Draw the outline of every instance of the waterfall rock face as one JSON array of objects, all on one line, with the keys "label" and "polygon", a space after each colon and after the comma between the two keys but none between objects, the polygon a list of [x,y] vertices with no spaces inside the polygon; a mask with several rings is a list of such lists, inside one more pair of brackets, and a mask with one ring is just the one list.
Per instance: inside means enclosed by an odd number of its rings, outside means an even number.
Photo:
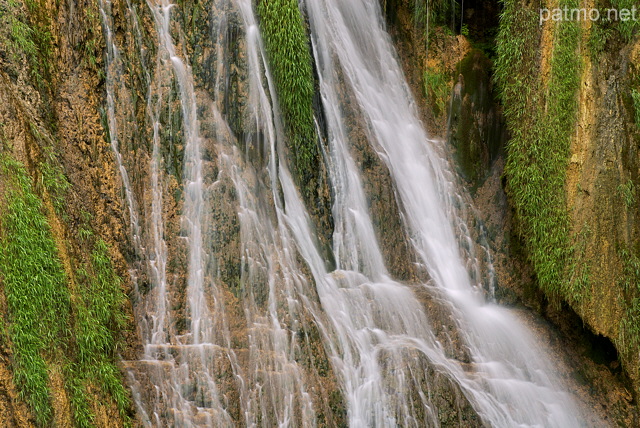
[{"label": "waterfall rock face", "polygon": [[[478,14],[463,35],[453,35],[436,16],[431,32],[421,28],[420,1],[320,0],[209,0],[201,2],[158,0],[107,0],[63,3],[0,1],[0,249],[0,426],[130,426],[227,427],[238,426],[327,427],[462,426],[603,426],[632,421],[631,397],[593,348],[593,359],[582,355],[583,337],[562,313],[543,305],[524,252],[515,254],[514,221],[500,178],[504,162],[505,119],[494,95],[491,52],[471,48],[470,37],[489,34],[497,15]],[[39,290],[58,283],[61,299],[43,305],[41,328],[22,312],[30,307],[18,298],[29,283]],[[571,221],[583,222],[602,211],[586,204],[567,186],[568,201],[578,208]],[[14,210],[24,199],[34,215],[24,223],[39,230],[38,235],[16,228]],[[558,333],[531,311],[501,307],[496,302],[534,306],[566,331]],[[622,134],[622,124],[578,144],[583,154],[605,137]],[[612,85],[600,84],[611,111],[623,111]],[[576,311],[594,326],[591,305]],[[592,182],[584,168],[567,176]],[[610,157],[580,159],[603,167]],[[635,163],[625,148],[624,175]],[[620,312],[625,305],[600,303],[607,311]],[[629,209],[627,228],[632,240],[635,223]],[[42,366],[28,366],[34,348]],[[606,235],[604,224],[593,228],[598,236]],[[48,321],[49,310],[60,314],[58,321]],[[577,354],[581,372],[570,365]],[[635,190],[620,190],[629,200]],[[621,353],[625,365],[636,361]],[[634,298],[629,284],[624,299]],[[487,11],[498,8],[486,0]]]}]

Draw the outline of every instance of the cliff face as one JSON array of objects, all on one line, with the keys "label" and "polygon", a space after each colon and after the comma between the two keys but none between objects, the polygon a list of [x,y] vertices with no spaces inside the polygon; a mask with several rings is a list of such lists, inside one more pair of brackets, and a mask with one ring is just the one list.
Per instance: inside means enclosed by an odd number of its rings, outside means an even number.
[{"label": "cliff face", "polygon": [[[155,245],[148,216],[133,219],[131,200],[138,201],[140,212],[151,213],[154,202],[151,167],[154,158],[160,155],[161,211],[167,248],[167,282],[174,291],[170,296],[171,332],[184,333],[189,325],[185,296],[187,255],[184,225],[179,221],[183,206],[184,111],[179,104],[179,88],[157,56],[160,37],[154,16],[147,3],[114,0],[109,11],[113,40],[120,48],[118,62],[109,62],[102,3],[0,0],[0,249],[0,426],[127,426],[135,419],[125,372],[133,373],[143,394],[150,393],[153,377],[166,374],[140,360],[140,329],[134,320],[148,321],[142,302],[154,295],[151,261],[140,250]],[[478,207],[476,239],[495,249],[496,297],[504,303],[530,305],[556,324],[561,333],[545,333],[541,320],[531,319],[571,368],[564,376],[584,379],[580,392],[621,424],[633,425],[633,399],[639,392],[638,356],[640,316],[640,248],[638,216],[640,96],[640,42],[615,24],[581,24],[566,30],[550,21],[540,27],[536,8],[526,2],[508,1],[498,26],[499,4],[489,1],[472,3],[464,16],[465,27],[450,29],[442,17],[451,12],[444,3],[437,3],[427,41],[420,1],[382,1],[407,75],[429,129],[449,142]],[[252,135],[247,96],[249,86],[240,15],[224,2],[180,2],[173,23],[177,50],[191,59],[208,202],[215,225],[204,226],[220,292],[209,304],[223,299],[227,347],[238,356],[240,366],[260,368],[260,376],[277,376],[276,369],[259,365],[270,356],[253,354],[247,333],[257,318],[248,317],[248,305],[266,313],[265,277],[247,279],[240,239],[239,197],[232,174],[221,170],[222,147],[238,147],[237,163],[260,172],[246,179],[254,196],[269,186],[263,135]],[[365,141],[353,96],[345,88],[340,101],[382,249],[390,274],[410,284],[426,279],[405,234],[389,172]],[[309,393],[322,426],[343,426],[346,416],[345,402],[325,351],[314,314],[304,313],[296,356],[313,391]],[[331,198],[321,170],[308,171],[308,163],[320,156],[311,151],[305,159],[292,161],[324,246],[331,245]],[[304,129],[288,129],[292,146],[308,143],[311,108],[320,113],[316,76],[307,68],[299,83],[305,92],[303,109],[289,99],[290,117],[306,116]],[[441,423],[460,417],[479,420],[452,382],[442,378],[433,390],[442,408]],[[241,421],[240,393],[227,359],[214,361],[233,421]],[[455,324],[427,292],[419,299],[442,323],[441,339],[455,331]],[[292,14],[300,34],[292,51],[307,61],[304,15]],[[262,19],[274,19],[273,32],[282,16],[266,7]],[[207,105],[215,105],[229,128],[215,128],[218,119]],[[255,201],[273,216],[273,200]],[[108,111],[108,88],[117,105],[112,117]],[[128,167],[130,183],[124,183],[118,164]],[[624,390],[624,373],[630,378],[634,393]],[[599,335],[615,343],[616,354]],[[154,154],[154,138],[164,141]]]}]

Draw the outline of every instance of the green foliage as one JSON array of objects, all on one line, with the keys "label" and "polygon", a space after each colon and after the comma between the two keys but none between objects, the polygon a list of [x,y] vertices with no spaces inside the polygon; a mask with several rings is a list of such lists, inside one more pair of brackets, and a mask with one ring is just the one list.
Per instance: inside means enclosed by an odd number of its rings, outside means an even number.
[{"label": "green foliage", "polygon": [[[128,324],[123,310],[126,297],[122,290],[121,280],[113,268],[106,243],[99,239],[95,241],[89,259],[75,272],[78,286],[72,297],[67,287],[68,283],[51,230],[43,211],[43,204],[34,191],[34,187],[23,166],[6,155],[0,155],[0,176],[7,185],[6,202],[0,224],[0,279],[4,286],[9,314],[7,330],[13,347],[15,381],[23,397],[32,409],[39,425],[50,426],[52,415],[49,386],[49,367],[47,361],[59,361],[59,350],[63,351],[65,383],[73,407],[75,424],[81,427],[92,427],[94,418],[90,404],[89,385],[95,386],[113,399],[125,423],[129,423],[130,399],[116,364],[122,341],[119,334]],[[65,209],[62,198],[69,186],[60,168],[48,158],[40,164],[42,186],[47,189],[53,200],[56,211]],[[88,227],[80,227],[79,235],[88,246],[94,235]],[[80,213],[84,220],[90,219],[89,213]]]},{"label": "green foliage", "polygon": [[425,93],[431,104],[434,109],[435,116],[439,116],[446,111],[446,103],[449,97],[450,91],[450,81],[449,77],[446,73],[435,71],[425,70],[424,77]]},{"label": "green foliage", "polygon": [[[618,16],[618,21],[616,21],[616,27],[625,42],[630,42],[637,33],[640,28],[640,17],[638,17],[638,12],[636,12],[637,20],[630,19],[626,20],[622,20],[622,16]],[[634,7],[638,8],[638,4],[637,0],[610,0],[610,8],[619,11],[625,9],[630,11]],[[605,12],[602,15],[609,18]],[[611,19],[616,19],[612,14]]]},{"label": "green foliage", "polygon": [[57,154],[54,148],[54,141],[49,137],[41,132],[40,128],[34,123],[30,121],[29,126],[31,134],[41,148],[43,153],[43,158],[38,164],[39,175],[36,188],[39,194],[44,194],[46,191],[47,196],[51,201],[54,207],[56,214],[65,216],[65,213],[67,193],[71,186],[65,174]]},{"label": "green foliage", "polygon": [[93,234],[92,230],[84,227],[80,227],[78,230],[78,237],[83,241],[87,241],[91,236],[92,238]]},{"label": "green foliage", "polygon": [[637,297],[632,299],[627,309],[626,315],[621,322],[618,336],[616,343],[623,354],[627,354],[632,351],[637,350],[640,346],[640,298]]},{"label": "green foliage", "polygon": [[51,200],[55,210],[58,215],[62,215],[65,210],[67,193],[71,185],[67,179],[62,168],[59,164],[55,155],[51,149],[45,149],[45,160],[39,163],[39,170],[41,174],[39,185],[46,189]]},{"label": "green foliage", "polygon": [[621,278],[618,282],[622,289],[627,303],[627,309],[624,318],[621,320],[619,332],[616,342],[618,349],[622,351],[623,355],[632,352],[636,352],[640,345],[640,260],[636,254],[626,248],[619,248],[618,254],[623,264],[623,273]]},{"label": "green foliage", "polygon": [[10,34],[16,50],[12,53],[13,61],[20,61],[21,55],[25,55],[29,57],[37,55],[37,48],[34,41],[33,32],[32,28],[27,24],[18,19],[14,16],[11,16],[10,23]]},{"label": "green foliage", "polygon": [[115,356],[117,341],[113,333],[126,328],[126,320],[122,311],[126,298],[122,290],[121,281],[115,272],[111,263],[106,242],[98,240],[91,255],[91,261],[93,273],[89,277],[78,271],[80,279],[84,281],[86,286],[81,289],[80,294],[83,305],[80,305],[78,317],[78,333],[76,337],[79,349],[78,359],[81,364],[90,363],[96,361],[103,356]]},{"label": "green foliage", "polygon": [[412,14],[415,26],[426,29],[428,24],[429,31],[437,26],[445,26],[446,28],[453,23],[457,23],[459,20],[460,7],[457,0],[414,0],[412,6]]},{"label": "green foliage", "polygon": [[75,377],[70,384],[76,422],[81,426],[92,426],[85,423],[93,419],[86,404],[82,402],[84,396],[79,391],[85,389],[90,380],[102,389],[114,399],[123,419],[128,420],[127,411],[130,407],[129,398],[116,365],[118,348],[122,342],[116,334],[127,326],[123,308],[127,296],[122,291],[120,279],[113,268],[106,243],[98,239],[91,254],[91,263],[77,270],[77,277],[82,285],[75,307],[75,320],[76,362],[72,371]]},{"label": "green foliage", "polygon": [[[569,221],[565,198],[565,184],[571,136],[575,125],[578,104],[579,74],[581,65],[578,49],[580,34],[580,23],[567,21],[556,23],[550,78],[545,87],[537,72],[537,38],[531,35],[540,32],[537,10],[526,8],[516,0],[505,0],[497,42],[495,77],[500,89],[507,121],[512,137],[508,144],[505,169],[509,193],[515,207],[521,235],[525,242],[542,290],[556,303],[560,297],[570,300],[579,299],[579,295],[572,295],[565,266],[570,265],[572,250],[569,244]],[[558,7],[577,7],[577,1],[562,1]]]},{"label": "green foliage", "polygon": [[597,60],[599,55],[603,52],[606,44],[615,34],[619,34],[623,42],[630,42],[640,29],[640,10],[636,10],[636,20],[633,20],[631,14],[628,20],[622,20],[623,16],[616,13],[625,10],[631,11],[633,7],[638,7],[637,0],[599,0],[595,5],[600,13],[600,19],[592,23],[588,44],[590,53],[593,60]]},{"label": "green foliage", "polygon": [[[15,61],[21,60],[23,57],[27,59],[33,81],[41,89],[50,84],[52,46],[53,42],[50,29],[50,18],[47,12],[47,8],[37,0],[9,0],[8,5],[10,9],[9,17],[10,33],[13,44],[12,56]],[[26,15],[21,9],[26,6]]]},{"label": "green foliage", "polygon": [[633,208],[636,202],[635,187],[634,182],[630,178],[626,183],[618,185],[617,189],[619,194],[623,200],[627,208]]},{"label": "green foliage", "polygon": [[[309,43],[297,0],[260,0],[257,9],[260,20],[260,27],[265,45],[283,119],[292,154],[295,174],[300,185],[308,183],[318,169],[319,156],[314,121],[313,107],[314,81],[311,56],[309,50]],[[305,196],[309,196],[305,189]]]},{"label": "green foliage", "polygon": [[66,277],[58,256],[57,249],[40,200],[33,192],[31,181],[22,165],[3,155],[0,159],[0,173],[8,178],[7,205],[3,214],[1,224],[3,233],[0,239],[0,273],[4,285],[9,311],[9,330],[15,358],[14,376],[21,395],[31,407],[39,424],[45,427],[50,421],[52,413],[48,383],[48,371],[45,357],[49,349],[64,341],[69,335],[68,324],[70,304],[70,297],[66,285]]},{"label": "green foliage", "polygon": [[75,425],[79,428],[90,428],[94,427],[94,421],[95,417],[89,405],[86,394],[87,382],[76,375],[82,370],[75,364],[69,363],[66,368],[65,378],[67,379],[66,388],[69,393],[69,399],[74,411],[74,419]]},{"label": "green foliage", "polygon": [[598,56],[603,52],[607,42],[610,38],[612,34],[612,30],[607,26],[603,25],[599,22],[594,22],[591,27],[588,42],[589,51],[590,55],[593,60],[597,60]]},{"label": "green foliage", "polygon": [[469,37],[469,28],[467,24],[462,24],[460,32],[463,36],[468,37]]},{"label": "green foliage", "polygon": [[636,291],[640,291],[640,259],[631,251],[625,248],[619,248],[618,254],[623,263],[623,275],[619,283],[625,293]]},{"label": "green foliage", "polygon": [[105,72],[99,64],[99,58],[101,54],[100,38],[102,37],[101,32],[102,28],[101,27],[100,15],[98,7],[98,2],[90,2],[83,8],[85,24],[86,34],[85,38],[80,43],[80,49],[83,55],[83,63],[90,69],[102,76]]},{"label": "green foliage", "polygon": [[591,270],[586,258],[586,249],[587,245],[591,240],[591,228],[585,223],[580,231],[574,239],[574,243],[571,248],[571,256],[568,267],[568,282],[565,294],[571,297],[572,302],[578,302],[583,300],[586,296],[586,292],[589,290]]}]

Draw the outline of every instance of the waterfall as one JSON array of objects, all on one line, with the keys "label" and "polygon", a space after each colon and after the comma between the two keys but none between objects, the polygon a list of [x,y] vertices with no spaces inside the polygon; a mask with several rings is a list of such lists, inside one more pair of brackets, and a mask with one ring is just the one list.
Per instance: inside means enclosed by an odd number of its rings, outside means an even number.
[{"label": "waterfall", "polygon": [[[164,0],[146,1],[156,36],[155,64],[149,63],[145,126],[150,128],[148,177],[138,206],[118,143],[117,107],[126,104],[121,93],[123,66],[113,34],[110,1],[100,3],[107,44],[107,108],[112,149],[123,182],[134,243],[149,281],[149,292],[138,291],[134,304],[144,348],[139,361],[125,362],[138,412],[144,426],[252,426],[309,427],[337,424],[328,413],[326,384],[339,392],[345,423],[353,427],[440,426],[445,416],[461,425],[570,427],[586,425],[581,409],[562,383],[543,348],[514,313],[490,302],[468,272],[480,272],[471,250],[462,252],[461,242],[473,248],[460,208],[468,199],[452,171],[445,144],[427,135],[387,33],[376,0],[305,0],[300,2],[308,17],[327,135],[323,153],[333,198],[331,212],[335,226],[331,244],[336,267],[329,268],[308,212],[289,171],[279,106],[251,0],[214,0],[211,35],[216,61],[207,64],[214,76],[212,94],[198,88],[180,24],[173,18],[179,6]],[[349,129],[345,96],[355,101],[349,115],[357,117],[372,154],[379,156],[392,181],[403,226],[424,278],[408,283],[395,279],[386,265]],[[168,188],[163,130],[168,125],[160,113],[170,105],[172,89],[179,104],[183,145],[179,232],[171,232],[166,212]],[[235,136],[224,110],[223,94],[229,90],[229,48],[223,44],[233,20],[242,30],[241,56],[246,72],[244,124],[250,132]],[[218,213],[222,204],[231,205],[238,229],[238,284],[224,284],[213,238],[221,233]],[[253,145],[263,148],[259,162],[240,148]],[[131,19],[134,34],[142,40],[138,19]],[[138,14],[127,1],[129,15]],[[324,358],[329,366],[318,368]]]},{"label": "waterfall", "polygon": [[339,69],[356,95],[359,107],[363,113],[372,145],[385,162],[394,180],[414,248],[426,266],[435,286],[443,290],[453,306],[471,356],[473,368],[465,379],[458,379],[481,416],[492,426],[532,425],[565,427],[581,425],[577,409],[554,377],[554,370],[531,336],[515,316],[504,309],[485,302],[474,292],[459,252],[452,226],[454,211],[449,203],[450,196],[456,192],[441,143],[429,139],[418,117],[417,111],[388,37],[383,28],[380,10],[376,2],[319,0],[305,2],[310,18],[316,61],[319,65],[326,108],[335,98],[333,82]]}]

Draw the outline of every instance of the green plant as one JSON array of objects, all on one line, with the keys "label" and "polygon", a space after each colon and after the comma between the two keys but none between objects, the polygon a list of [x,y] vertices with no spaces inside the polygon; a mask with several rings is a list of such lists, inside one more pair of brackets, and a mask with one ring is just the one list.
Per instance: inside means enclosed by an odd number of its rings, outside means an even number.
[{"label": "green plant", "polygon": [[81,240],[86,241],[92,236],[93,236],[93,232],[89,229],[84,227],[80,227],[78,230],[78,235]]},{"label": "green plant", "polygon": [[10,32],[12,40],[16,49],[13,51],[12,56],[14,61],[19,61],[22,55],[33,56],[37,56],[37,48],[33,39],[33,30],[29,25],[21,21],[12,15],[10,21]]},{"label": "green plant", "polygon": [[[580,23],[565,21],[556,24],[549,82],[543,82],[535,71],[538,67],[537,45],[530,36],[540,31],[535,10],[525,7],[515,0],[505,0],[497,42],[495,76],[505,108],[505,115],[512,137],[507,146],[507,159],[505,167],[509,194],[514,204],[519,224],[519,232],[525,243],[541,288],[557,304],[559,299],[577,300],[580,296],[573,293],[566,274],[566,266],[571,265],[572,251],[569,244],[569,221],[565,198],[566,173],[571,136],[575,125],[578,105],[577,94],[581,64],[578,49],[580,34]],[[576,7],[577,1],[562,1],[559,6]]]},{"label": "green plant", "polygon": [[75,425],[80,428],[90,428],[94,427],[94,422],[95,416],[90,407],[86,394],[87,384],[86,380],[77,375],[78,373],[82,373],[82,371],[77,364],[68,363],[65,369],[65,377],[67,380],[65,386],[69,394],[70,402],[73,408]]},{"label": "green plant", "polygon": [[[93,381],[114,399],[123,419],[128,421],[129,398],[116,365],[118,348],[122,345],[118,333],[127,327],[123,308],[127,296],[122,292],[121,281],[113,268],[106,243],[102,240],[97,240],[92,251],[90,263],[75,272],[82,285],[79,295],[80,299],[75,306],[75,321],[76,363],[73,371],[78,378],[71,383],[72,393],[78,395],[78,388],[86,388],[89,381]],[[91,419],[79,396],[73,400],[78,402],[75,412],[78,424],[82,424]]]},{"label": "green plant", "polygon": [[[312,181],[317,172],[320,153],[318,148],[314,122],[313,104],[314,88],[314,81],[309,43],[297,0],[259,0],[257,8],[262,33],[277,94],[277,99],[283,118],[287,137],[290,145],[294,169],[298,184],[302,186]],[[311,189],[303,189],[303,194],[309,201]]]},{"label": "green plant", "polygon": [[9,315],[9,330],[15,358],[14,377],[21,395],[31,407],[39,425],[45,426],[51,421],[52,412],[48,384],[48,368],[45,358],[51,348],[69,336],[68,319],[70,304],[70,296],[66,286],[66,276],[59,260],[56,246],[40,200],[34,193],[31,181],[21,164],[2,154],[0,158],[0,174],[8,179],[7,204],[1,219],[2,235],[0,239],[0,270],[5,290]]},{"label": "green plant", "polygon": [[[617,16],[618,20],[616,22],[617,29],[625,42],[630,42],[633,38],[640,28],[640,21],[637,19],[629,19],[623,20],[621,16]],[[617,11],[619,12],[625,9],[629,11],[635,8],[637,9],[638,5],[637,0],[610,0],[611,6],[610,10]],[[611,19],[615,19],[615,15],[612,15]]]},{"label": "green plant", "polygon": [[426,70],[424,74],[424,78],[425,92],[433,107],[435,115],[439,116],[444,113],[446,109],[446,105],[450,92],[450,80],[446,73],[434,71]]},{"label": "green plant", "polygon": [[574,242],[570,249],[571,255],[569,264],[567,268],[568,278],[567,293],[574,302],[584,301],[585,295],[589,288],[591,270],[586,258],[586,251],[587,245],[591,240],[592,233],[590,227],[585,223],[582,227],[581,231],[574,236]]},{"label": "green plant", "polygon": [[597,21],[592,24],[590,31],[588,42],[589,51],[590,55],[593,60],[597,60],[598,56],[603,52],[607,42],[612,35],[612,31],[607,24]]},{"label": "green plant", "polygon": [[81,209],[80,212],[80,218],[84,223],[88,223],[92,220],[93,216],[87,211],[83,209]]},{"label": "green plant", "polygon": [[469,37],[469,28],[467,24],[462,24],[460,32],[463,36],[468,37]]},{"label": "green plant", "polygon": [[57,214],[65,216],[65,212],[67,193],[71,186],[65,175],[59,159],[54,148],[54,142],[49,136],[44,134],[35,122],[29,122],[29,128],[31,135],[42,149],[42,160],[38,163],[39,177],[37,183],[37,191],[42,195],[46,192],[52,203]]},{"label": "green plant", "polygon": [[[78,281],[72,298],[68,288],[67,275],[59,258],[58,250],[45,214],[43,204],[34,191],[32,180],[22,165],[6,155],[0,154],[0,177],[6,186],[6,203],[0,219],[0,274],[7,300],[8,313],[7,326],[14,357],[14,377],[21,394],[33,411],[39,426],[50,426],[52,414],[49,386],[49,363],[63,361],[65,384],[73,407],[75,424],[81,427],[93,427],[93,416],[88,388],[91,384],[113,398],[125,424],[129,424],[130,399],[116,364],[122,341],[120,334],[127,324],[124,308],[126,297],[122,290],[122,283],[111,262],[108,245],[100,239],[95,240],[92,251],[73,276]],[[51,167],[49,160],[40,164],[42,184],[53,194],[60,186],[58,173],[53,174],[53,185],[46,170]],[[79,236],[89,245],[94,233],[87,227],[80,227]],[[85,212],[81,217],[88,219],[89,215]],[[67,191],[68,185],[62,185],[63,191]]]},{"label": "green plant", "polygon": [[86,26],[85,24],[86,31],[85,36],[80,43],[80,49],[83,55],[83,64],[98,74],[103,71],[99,64],[99,58],[101,54],[100,38],[102,37],[101,30],[101,24],[97,2],[90,2],[83,9]]},{"label": "green plant", "polygon": [[58,215],[62,215],[65,210],[67,193],[71,186],[56,158],[52,151],[48,150],[46,153],[46,159],[39,164],[40,178],[40,185],[47,191],[55,210]]},{"label": "green plant", "polygon": [[618,282],[622,289],[627,305],[626,312],[620,324],[620,328],[616,342],[617,347],[624,354],[637,351],[640,344],[640,258],[632,251],[624,247],[618,248],[618,254],[622,262],[623,268],[622,275]]},{"label": "green plant", "polygon": [[[9,15],[10,36],[13,44],[12,57],[13,61],[19,61],[26,57],[33,82],[41,89],[50,84],[51,60],[53,42],[50,30],[50,20],[46,6],[35,0],[9,0],[8,5],[11,11]],[[26,14],[22,7],[26,6]]]},{"label": "green plant", "polygon": [[619,283],[625,293],[636,291],[640,291],[640,258],[627,248],[622,247],[617,251],[623,265],[623,274]]},{"label": "green plant", "polygon": [[626,183],[618,185],[617,189],[619,194],[623,200],[627,208],[633,208],[636,202],[635,186],[632,180],[630,178]]},{"label": "green plant", "polygon": [[427,23],[430,30],[437,26],[444,26],[450,30],[449,25],[459,20],[458,18],[460,10],[460,6],[457,0],[414,0],[412,6],[412,15],[415,26],[427,29]]}]

